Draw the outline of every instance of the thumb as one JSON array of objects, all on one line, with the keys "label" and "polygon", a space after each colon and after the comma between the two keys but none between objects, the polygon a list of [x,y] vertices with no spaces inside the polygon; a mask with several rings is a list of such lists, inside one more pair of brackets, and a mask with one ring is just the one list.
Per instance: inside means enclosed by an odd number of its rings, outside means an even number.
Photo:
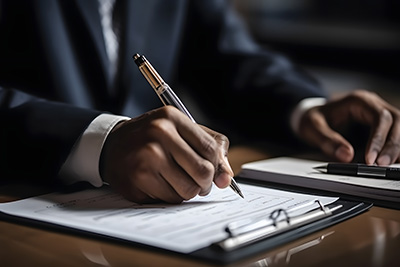
[{"label": "thumb", "polygon": [[234,173],[230,165],[228,158],[228,153],[229,143],[228,139],[221,135],[216,138],[217,141],[220,145],[219,160],[214,178],[214,182],[218,188],[224,188],[230,185],[232,177],[234,176]]},{"label": "thumb", "polygon": [[344,139],[340,140],[326,139],[325,140],[321,142],[321,150],[327,155],[341,162],[350,162],[353,160],[354,156],[354,150],[352,146]]},{"label": "thumb", "polygon": [[314,112],[312,121],[308,120],[303,121],[299,133],[301,138],[311,145],[320,149],[323,153],[336,160],[343,162],[349,162],[353,160],[354,154],[354,150],[351,144],[340,134],[332,129],[328,124],[322,114],[315,114]]},{"label": "thumb", "polygon": [[231,181],[231,180],[234,175],[233,171],[230,165],[227,157],[225,156],[223,160],[218,166],[216,172],[216,174],[214,178],[214,182],[216,186],[220,188],[224,188],[230,185]]}]

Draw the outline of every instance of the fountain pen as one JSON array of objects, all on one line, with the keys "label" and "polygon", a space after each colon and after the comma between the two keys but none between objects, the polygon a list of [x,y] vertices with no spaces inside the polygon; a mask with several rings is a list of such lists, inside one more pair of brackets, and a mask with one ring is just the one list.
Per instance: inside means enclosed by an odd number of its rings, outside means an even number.
[{"label": "fountain pen", "polygon": [[[180,110],[186,115],[195,123],[196,123],[194,119],[185,106],[182,102],[174,92],[169,86],[161,77],[158,73],[150,63],[143,55],[135,54],[133,57],[134,61],[143,75],[149,83],[159,97],[161,101],[165,105],[170,105],[174,106]],[[231,189],[241,197],[244,198],[244,196],[235,180],[232,176],[230,185]]]}]

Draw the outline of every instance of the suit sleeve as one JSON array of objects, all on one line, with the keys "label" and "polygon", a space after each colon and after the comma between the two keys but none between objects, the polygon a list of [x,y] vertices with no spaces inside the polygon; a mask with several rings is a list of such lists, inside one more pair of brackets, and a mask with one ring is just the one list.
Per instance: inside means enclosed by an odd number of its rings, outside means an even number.
[{"label": "suit sleeve", "polygon": [[200,100],[208,111],[208,116],[214,119],[214,125],[217,130],[224,131],[231,133],[234,129],[247,139],[252,138],[269,138],[275,140],[293,140],[293,134],[290,128],[290,115],[295,106],[304,98],[315,97],[326,97],[325,93],[316,81],[282,55],[275,51],[271,51],[255,43],[247,32],[244,25],[225,1],[193,1],[189,10],[186,32],[178,74],[180,79],[184,80],[185,86],[194,88],[195,98]]},{"label": "suit sleeve", "polygon": [[15,90],[0,88],[0,177],[3,179],[12,179],[16,178],[33,179],[36,181],[43,181],[54,180],[64,162],[68,156],[76,141],[95,117],[102,112],[79,108],[61,103],[45,101]]}]

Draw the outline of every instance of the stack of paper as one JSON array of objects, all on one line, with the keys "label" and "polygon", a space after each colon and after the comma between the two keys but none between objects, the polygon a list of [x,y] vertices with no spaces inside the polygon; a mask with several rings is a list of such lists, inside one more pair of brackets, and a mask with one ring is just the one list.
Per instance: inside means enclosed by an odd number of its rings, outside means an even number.
[{"label": "stack of paper", "polygon": [[[301,187],[328,191],[366,198],[374,200],[378,200],[389,201],[395,203],[400,203],[400,181],[377,178],[379,179],[328,174],[320,173],[312,168],[325,164],[325,162],[305,160],[293,158],[282,157],[277,158],[248,163],[242,166],[242,170],[238,176],[242,178],[249,178],[257,180]],[[391,165],[394,167],[399,167],[399,165]]]}]

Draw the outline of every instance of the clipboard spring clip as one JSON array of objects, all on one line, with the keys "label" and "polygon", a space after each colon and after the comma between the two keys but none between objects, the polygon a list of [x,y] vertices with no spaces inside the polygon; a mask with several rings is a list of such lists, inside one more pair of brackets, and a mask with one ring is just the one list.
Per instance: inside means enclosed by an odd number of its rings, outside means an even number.
[{"label": "clipboard spring clip", "polygon": [[[269,218],[251,218],[238,221],[230,223],[226,226],[225,230],[231,237],[236,236],[253,231],[261,228],[270,227],[286,227],[292,225],[292,218],[289,214],[293,209],[287,210],[280,208],[270,213]],[[303,214],[298,216],[293,217],[296,222],[300,221],[309,219],[309,215],[317,214],[322,215],[326,215],[330,212],[329,208],[325,207],[318,199],[305,205],[308,206],[316,203],[318,204],[318,208],[312,211]],[[284,219],[280,219],[282,214],[284,215]]]},{"label": "clipboard spring clip", "polygon": [[269,217],[272,221],[272,225],[275,226],[277,226],[278,220],[282,212],[284,214],[286,219],[285,220],[289,225],[290,223],[290,217],[285,209],[276,209],[271,213]]},{"label": "clipboard spring clip", "polygon": [[[230,235],[226,239],[216,243],[220,247],[227,251],[229,251],[257,241],[283,233],[307,224],[311,223],[329,216],[335,211],[341,208],[343,205],[338,205],[331,208],[324,206],[318,199],[311,203],[317,203],[319,207],[313,210],[297,216],[290,217],[288,211],[284,209],[276,209],[270,214],[268,218],[256,219],[248,219],[231,223],[226,226],[225,231]],[[284,219],[279,219],[282,214],[284,215]]]}]

